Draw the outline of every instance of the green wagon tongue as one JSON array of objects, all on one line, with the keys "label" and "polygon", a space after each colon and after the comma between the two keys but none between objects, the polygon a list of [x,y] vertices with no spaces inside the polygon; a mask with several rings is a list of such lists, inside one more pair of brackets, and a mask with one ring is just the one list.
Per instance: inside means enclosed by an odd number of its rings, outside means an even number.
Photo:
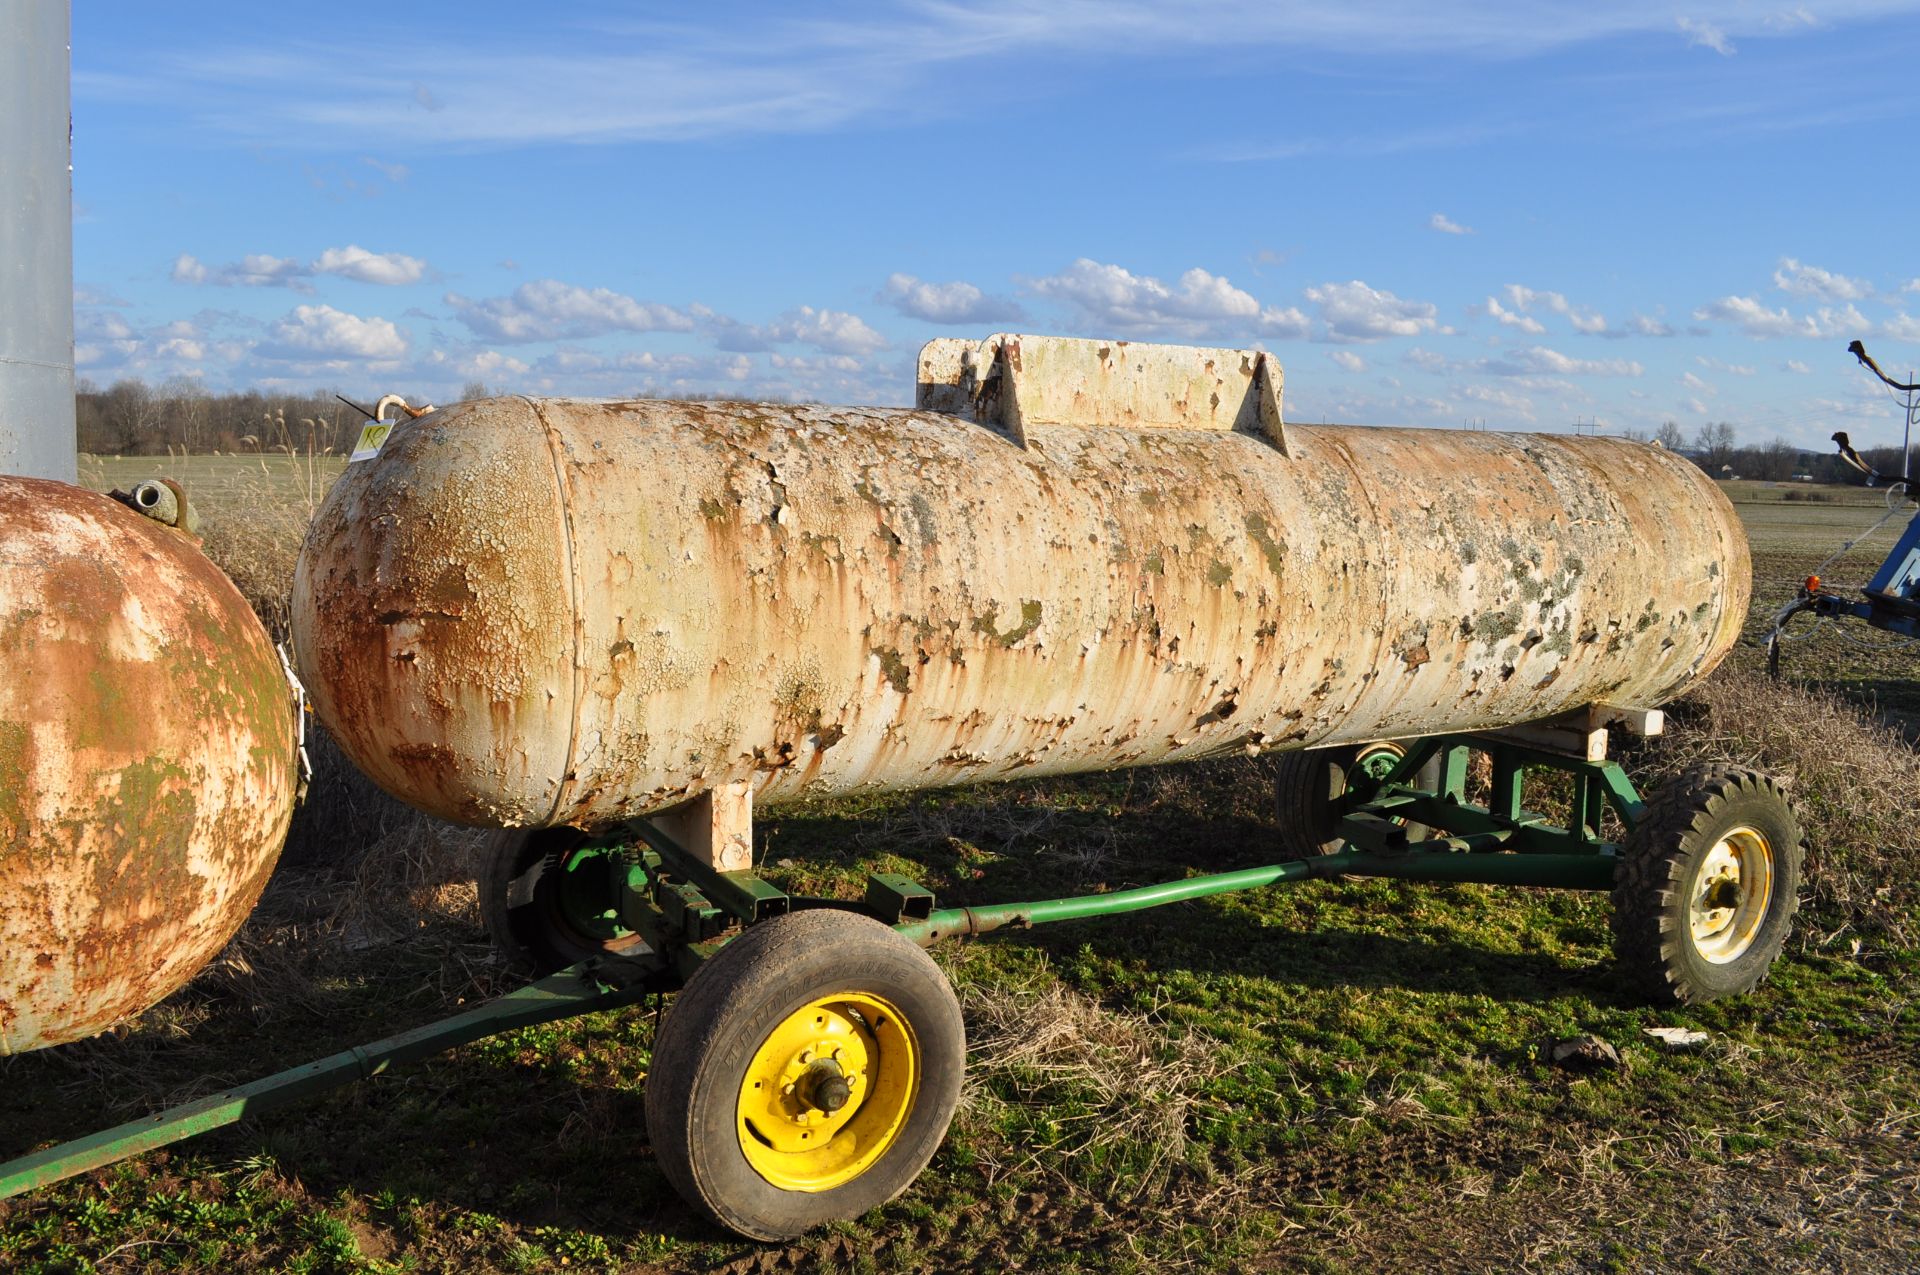
[{"label": "green wagon tongue", "polygon": [[0,1164],[0,1199],[14,1196],[295,1102],[334,1087],[379,1074],[395,1063],[411,1062],[506,1031],[635,1003],[647,993],[646,969],[610,961],[573,967],[445,1020],[335,1054],[172,1109]]}]

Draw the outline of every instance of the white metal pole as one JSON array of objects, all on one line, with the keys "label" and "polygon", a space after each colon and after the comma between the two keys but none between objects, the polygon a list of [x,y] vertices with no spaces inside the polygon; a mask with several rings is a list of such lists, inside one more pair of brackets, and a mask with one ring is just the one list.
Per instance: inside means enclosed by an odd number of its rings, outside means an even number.
[{"label": "white metal pole", "polygon": [[70,41],[70,0],[0,0],[0,472],[71,481],[76,478],[73,323]]}]

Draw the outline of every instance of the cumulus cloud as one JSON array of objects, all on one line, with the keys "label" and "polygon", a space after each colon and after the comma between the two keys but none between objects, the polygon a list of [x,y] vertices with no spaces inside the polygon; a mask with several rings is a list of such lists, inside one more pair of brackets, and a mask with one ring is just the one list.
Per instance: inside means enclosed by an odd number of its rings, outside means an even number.
[{"label": "cumulus cloud", "polygon": [[251,287],[288,287],[298,291],[311,291],[305,279],[312,273],[309,267],[295,259],[277,257],[267,254],[248,254],[238,262],[218,267],[209,267],[190,254],[182,253],[176,260],[171,271],[172,280],[179,283]]},{"label": "cumulus cloud", "polygon": [[1689,47],[1704,47],[1724,57],[1732,57],[1737,50],[1723,29],[1709,22],[1695,20],[1682,15],[1676,22]]},{"label": "cumulus cloud", "polygon": [[75,312],[75,365],[84,369],[116,367],[124,363],[142,349],[142,340],[123,316],[107,310],[88,309]]},{"label": "cumulus cloud", "polygon": [[[1589,309],[1574,305],[1560,292],[1534,289],[1521,284],[1506,284],[1504,290],[1514,313],[1525,316],[1537,307],[1566,317],[1577,332],[1589,335],[1607,335],[1607,323],[1603,316]],[[1545,330],[1537,324],[1529,329],[1518,323],[1512,325],[1537,333]],[[1494,306],[1490,298],[1489,307]]]},{"label": "cumulus cloud", "polygon": [[73,301],[74,306],[106,306],[124,308],[131,306],[130,302],[107,289],[93,285],[79,284],[74,288]]},{"label": "cumulus cloud", "polygon": [[1642,315],[1635,315],[1627,322],[1627,330],[1635,335],[1662,338],[1669,338],[1676,335],[1675,330],[1662,320]]},{"label": "cumulus cloud", "polygon": [[1896,340],[1911,342],[1920,341],[1920,320],[1904,313],[1898,313],[1887,320],[1880,329],[1881,334]]},{"label": "cumulus cloud", "polygon": [[1451,365],[1445,355],[1416,346],[1407,350],[1401,357],[1402,362],[1423,371],[1431,373],[1439,373],[1447,371]]},{"label": "cumulus cloud", "polygon": [[990,295],[968,282],[931,283],[908,274],[894,273],[875,297],[907,317],[938,324],[987,323],[1022,320],[1025,316],[1018,304],[1009,298]]},{"label": "cumulus cloud", "polygon": [[381,286],[399,286],[418,282],[424,277],[427,267],[425,260],[399,253],[374,253],[351,243],[344,248],[328,248],[312,264],[312,271],[317,274],[329,274]]},{"label": "cumulus cloud", "polygon": [[1459,390],[1460,398],[1468,402],[1504,410],[1530,421],[1536,419],[1533,400],[1499,387],[1471,384]]},{"label": "cumulus cloud", "polygon": [[1367,364],[1364,358],[1355,352],[1343,349],[1331,351],[1329,355],[1333,362],[1347,371],[1355,373],[1366,372]]},{"label": "cumulus cloud", "polygon": [[695,325],[691,313],[662,304],[639,301],[630,296],[604,288],[585,288],[550,279],[524,283],[507,296],[472,299],[450,292],[444,299],[459,321],[482,340],[510,344],[565,339],[585,339],[615,332],[692,331]]},{"label": "cumulus cloud", "polygon": [[1366,343],[1394,337],[1413,336],[1437,329],[1437,308],[1431,303],[1401,299],[1391,292],[1375,289],[1360,280],[1354,280],[1344,284],[1330,283],[1306,289],[1305,296],[1317,305],[1329,339],[1347,343]]},{"label": "cumulus cloud", "polygon": [[1804,362],[1797,360],[1786,360],[1780,364],[1780,369],[1787,372],[1802,375],[1807,375],[1811,373],[1811,368]]},{"label": "cumulus cloud", "polygon": [[393,361],[404,357],[409,346],[406,336],[392,321],[377,317],[361,317],[324,305],[301,305],[269,327],[269,340],[256,347],[256,353],[267,359],[298,361],[333,361],[350,360]]},{"label": "cumulus cloud", "polygon": [[1545,333],[1545,327],[1537,320],[1526,314],[1508,309],[1502,306],[1498,299],[1490,296],[1487,300],[1484,307],[1489,316],[1506,326],[1514,327],[1530,334],[1538,335]]},{"label": "cumulus cloud", "polygon": [[1302,337],[1308,330],[1307,317],[1298,310],[1262,306],[1252,295],[1232,285],[1227,279],[1197,267],[1184,272],[1173,287],[1154,277],[1136,275],[1122,267],[1081,258],[1059,274],[1023,281],[1032,295],[1067,303],[1092,327],[1118,336],[1135,333],[1176,335],[1192,339],[1221,334],[1256,334],[1279,337]]},{"label": "cumulus cloud", "polygon": [[855,315],[803,305],[782,315],[763,330],[770,342],[804,344],[829,353],[855,355],[871,353],[887,346],[887,339]]},{"label": "cumulus cloud", "polygon": [[286,287],[295,291],[312,292],[309,278],[323,273],[374,284],[392,286],[416,283],[427,273],[427,262],[401,253],[375,253],[352,244],[342,248],[329,248],[311,262],[265,254],[248,254],[235,263],[210,268],[191,254],[181,253],[169,273],[173,281],[182,284],[246,287]]},{"label": "cumulus cloud", "polygon": [[1717,388],[1690,371],[1682,374],[1681,383],[1683,387],[1700,395],[1710,396],[1718,393]]},{"label": "cumulus cloud", "polygon": [[1865,281],[1802,263],[1792,257],[1782,257],[1773,275],[1775,287],[1788,294],[1832,301],[1851,301],[1865,299],[1873,293],[1873,287]]},{"label": "cumulus cloud", "polygon": [[801,305],[764,325],[748,324],[697,304],[688,311],[720,350],[738,353],[766,352],[781,344],[803,344],[831,353],[854,355],[871,353],[887,347],[887,339],[854,314]]},{"label": "cumulus cloud", "polygon": [[1728,296],[1694,310],[1694,318],[1701,320],[1716,320],[1733,324],[1750,337],[1761,339],[1792,337],[1819,339],[1865,334],[1873,327],[1851,303],[1839,309],[1824,307],[1813,313],[1796,318],[1785,308],[1770,310],[1754,297]]},{"label": "cumulus cloud", "polygon": [[1475,233],[1474,229],[1455,222],[1442,213],[1434,212],[1429,220],[1429,227],[1436,232],[1452,235],[1470,235]]},{"label": "cumulus cloud", "polygon": [[500,382],[523,376],[529,372],[531,366],[525,361],[504,353],[488,349],[451,350],[433,349],[423,361],[421,369],[464,381],[494,382],[496,393]]},{"label": "cumulus cloud", "polygon": [[1479,370],[1499,376],[1566,375],[1642,376],[1644,366],[1636,361],[1623,359],[1593,360],[1574,358],[1547,347],[1535,346],[1527,348],[1510,350],[1504,359],[1482,359],[1475,364]]},{"label": "cumulus cloud", "polygon": [[1740,376],[1754,376],[1758,370],[1755,366],[1728,363],[1708,355],[1695,355],[1695,361],[1699,366],[1722,373]]}]

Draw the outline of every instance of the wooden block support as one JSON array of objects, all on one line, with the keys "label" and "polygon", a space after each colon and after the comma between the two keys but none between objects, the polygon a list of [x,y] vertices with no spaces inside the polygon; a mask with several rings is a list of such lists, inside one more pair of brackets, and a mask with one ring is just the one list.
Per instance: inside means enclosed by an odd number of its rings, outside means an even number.
[{"label": "wooden block support", "polygon": [[752,866],[753,787],[747,782],[722,784],[685,804],[653,817],[660,829],[696,858],[719,872],[748,871]]},{"label": "wooden block support", "polygon": [[1633,708],[1602,703],[1594,704],[1557,717],[1486,733],[1493,736],[1594,762],[1605,761],[1608,756],[1608,727],[1618,725],[1633,734],[1645,737],[1661,735],[1664,730],[1664,713],[1658,709]]}]

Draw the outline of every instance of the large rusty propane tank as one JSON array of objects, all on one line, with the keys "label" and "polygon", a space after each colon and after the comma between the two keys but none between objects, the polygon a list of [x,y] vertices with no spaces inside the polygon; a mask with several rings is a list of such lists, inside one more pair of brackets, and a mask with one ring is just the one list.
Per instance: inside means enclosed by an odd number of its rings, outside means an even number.
[{"label": "large rusty propane tank", "polygon": [[724,403],[502,398],[466,403],[400,426],[375,459],[350,466],[315,519],[296,575],[294,622],[300,672],[324,721],[356,763],[387,790],[432,813],[477,824],[593,826],[666,808],[726,782],[750,782],[760,803],[869,787],[927,786],[1506,726],[1596,703],[1655,707],[1711,671],[1736,640],[1749,601],[1749,551],[1732,507],[1684,457],[1615,439],[1281,424],[1278,365],[1256,353],[999,336],[984,343],[935,342],[922,356],[920,402],[944,412]]},{"label": "large rusty propane tank", "polygon": [[283,843],[295,800],[297,748],[294,710],[284,667],[261,625],[238,591],[187,536],[103,495],[53,481],[0,476],[0,872],[0,1055],[91,1036],[145,1009],[182,985],[231,938],[259,895]]}]

